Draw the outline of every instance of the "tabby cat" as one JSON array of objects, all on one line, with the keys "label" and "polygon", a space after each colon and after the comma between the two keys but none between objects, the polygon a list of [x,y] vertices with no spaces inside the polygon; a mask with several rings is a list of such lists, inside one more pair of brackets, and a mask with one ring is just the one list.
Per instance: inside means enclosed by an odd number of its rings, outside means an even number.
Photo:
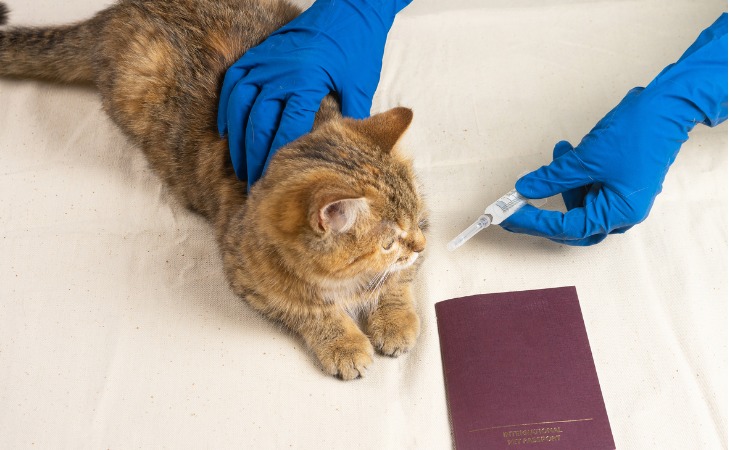
[{"label": "tabby cat", "polygon": [[[230,286],[254,308],[302,337],[327,372],[345,379],[358,378],[372,361],[373,350],[396,357],[412,348],[420,331],[410,286],[424,245],[425,212],[410,160],[399,152],[397,143],[413,119],[411,109],[398,107],[364,120],[342,118],[335,98],[324,98],[312,132],[276,152],[264,177],[246,194],[246,184],[235,177],[226,142],[216,131],[217,98],[225,70],[246,51],[299,14],[300,10],[283,0],[122,0],[85,22],[49,28],[16,27],[0,31],[0,76],[25,77],[72,83],[93,83],[100,91],[104,109],[132,141],[142,149],[149,162],[179,200],[208,219],[215,230]],[[0,2],[0,26],[7,19],[7,8]]]}]

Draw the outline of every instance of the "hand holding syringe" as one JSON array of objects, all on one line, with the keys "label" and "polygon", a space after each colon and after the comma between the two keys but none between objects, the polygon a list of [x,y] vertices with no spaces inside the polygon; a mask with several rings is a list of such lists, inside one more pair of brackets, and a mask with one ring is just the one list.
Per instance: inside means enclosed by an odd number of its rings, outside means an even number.
[{"label": "hand holding syringe", "polygon": [[475,235],[481,230],[486,228],[492,224],[498,224],[510,216],[525,205],[529,203],[539,207],[543,205],[546,200],[542,199],[534,200],[529,200],[514,189],[509,192],[487,207],[482,215],[470,226],[447,244],[447,249],[452,251],[459,247]]}]

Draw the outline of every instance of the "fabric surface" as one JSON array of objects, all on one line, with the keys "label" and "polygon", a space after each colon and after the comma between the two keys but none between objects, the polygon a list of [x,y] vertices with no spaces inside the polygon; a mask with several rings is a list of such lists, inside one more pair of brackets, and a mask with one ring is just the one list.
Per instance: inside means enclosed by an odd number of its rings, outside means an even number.
[{"label": "fabric surface", "polygon": [[[576,285],[616,445],[621,449],[727,449],[727,123],[712,129],[698,125],[681,151],[647,220],[624,235],[611,236],[597,247],[573,248],[491,227],[451,254],[444,245],[475,219],[486,205],[511,189],[520,174],[549,162],[554,143],[564,138],[574,144],[634,86],[647,84],[663,67],[672,62],[727,8],[723,1],[560,1],[416,0],[398,16],[389,37],[373,112],[400,105],[413,107],[416,117],[403,145],[412,150],[433,216],[426,259],[415,286],[423,332],[413,351],[401,358],[376,357],[366,378],[345,383],[324,374],[301,342],[254,312],[228,289],[211,229],[204,220],[175,203],[143,158],[104,114],[94,89],[0,79],[0,448],[153,448],[446,449],[452,446],[434,311],[436,301],[474,294]],[[84,19],[111,2],[98,0],[9,0],[12,24],[49,24]],[[546,206],[560,208],[555,198]]]}]

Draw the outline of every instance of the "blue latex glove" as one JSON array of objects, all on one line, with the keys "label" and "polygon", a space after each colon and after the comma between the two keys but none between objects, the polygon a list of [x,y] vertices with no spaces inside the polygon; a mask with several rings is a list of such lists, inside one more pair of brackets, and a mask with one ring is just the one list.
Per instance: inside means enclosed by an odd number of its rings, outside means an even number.
[{"label": "blue latex glove", "polygon": [[635,88],[586,135],[575,149],[566,141],[559,142],[554,149],[552,163],[522,177],[516,182],[516,189],[527,198],[543,198],[562,193],[568,212],[544,211],[527,205],[500,224],[507,230],[544,237],[560,243],[583,246],[595,244],[605,239],[608,234],[624,232],[647,217],[656,197],[661,191],[663,181],[681,146],[688,138],[688,134],[698,122],[713,126],[728,118],[728,62],[727,16],[726,12],[712,26],[705,30],[676,63],[667,67],[645,88]]},{"label": "blue latex glove", "polygon": [[250,186],[260,178],[276,150],[311,130],[315,115],[323,98],[331,92],[338,93],[344,116],[361,119],[369,116],[373,96],[378,84],[387,35],[396,15],[411,0],[317,0],[311,7],[291,22],[275,32],[262,43],[246,52],[226,73],[221,93],[218,114],[218,130],[222,137],[228,135],[230,152],[235,172],[239,179],[246,179]]}]

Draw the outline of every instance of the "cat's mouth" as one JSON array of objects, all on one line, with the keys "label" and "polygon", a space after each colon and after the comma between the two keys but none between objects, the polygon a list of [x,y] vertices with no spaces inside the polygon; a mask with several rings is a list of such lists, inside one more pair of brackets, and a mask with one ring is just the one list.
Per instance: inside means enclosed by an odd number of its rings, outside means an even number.
[{"label": "cat's mouth", "polygon": [[417,252],[413,252],[410,256],[403,256],[399,258],[396,262],[395,267],[398,271],[406,268],[410,266],[415,262],[419,255]]}]

